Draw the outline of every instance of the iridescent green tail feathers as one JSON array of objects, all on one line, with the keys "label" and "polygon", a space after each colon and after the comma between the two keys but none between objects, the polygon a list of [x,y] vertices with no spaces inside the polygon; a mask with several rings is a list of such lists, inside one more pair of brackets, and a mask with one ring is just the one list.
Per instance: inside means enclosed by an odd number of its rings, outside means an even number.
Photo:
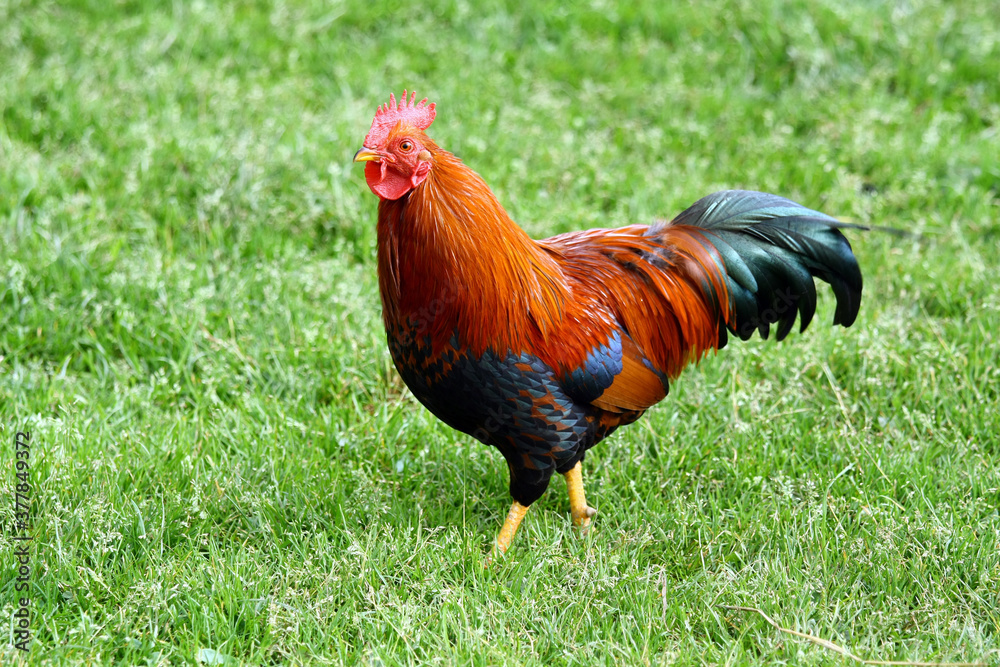
[{"label": "iridescent green tail feathers", "polygon": [[839,229],[864,227],[845,223],[776,195],[750,191],[728,190],[704,197],[661,228],[680,225],[698,227],[718,253],[726,275],[730,314],[725,328],[720,327],[720,349],[727,342],[726,328],[745,341],[756,332],[767,339],[772,324],[777,324],[776,339],[781,340],[791,331],[798,316],[801,320],[800,330],[805,330],[815,314],[817,299],[814,277],[830,284],[836,297],[834,323],[847,327],[854,323],[859,310],[863,283],[860,269],[849,242]]}]

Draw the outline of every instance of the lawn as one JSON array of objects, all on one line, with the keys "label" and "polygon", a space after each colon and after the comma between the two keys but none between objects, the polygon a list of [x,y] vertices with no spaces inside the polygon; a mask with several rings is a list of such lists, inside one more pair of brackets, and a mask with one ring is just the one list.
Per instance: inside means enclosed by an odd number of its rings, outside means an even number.
[{"label": "lawn", "polygon": [[[855,664],[735,606],[757,607],[786,628],[824,638],[871,660],[1000,663],[1000,226],[1000,2],[773,0],[691,3],[439,2],[186,2],[0,0],[0,610],[3,664],[105,665],[508,664]],[[482,174],[515,219],[537,238],[585,227],[618,226],[672,216],[705,194],[730,187],[771,191],[853,222],[895,227],[911,235],[850,231],[867,282],[860,317],[851,329],[832,328],[833,294],[825,287],[813,326],[782,341],[737,342],[683,374],[661,405],[590,452],[584,469],[589,501],[600,511],[586,540],[574,534],[561,479],[533,508],[506,559],[484,569],[488,547],[508,508],[506,467],[498,453],[442,425],[407,392],[387,356],[374,261],[376,200],[353,161],[377,105],[406,86],[438,103],[432,137]],[[30,431],[29,652],[15,649],[20,572],[15,538],[15,431]]]}]

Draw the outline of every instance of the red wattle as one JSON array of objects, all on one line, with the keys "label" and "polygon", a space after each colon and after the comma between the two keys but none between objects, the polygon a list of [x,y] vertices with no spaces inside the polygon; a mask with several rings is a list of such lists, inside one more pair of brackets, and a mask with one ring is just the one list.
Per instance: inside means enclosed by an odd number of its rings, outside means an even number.
[{"label": "red wattle", "polygon": [[365,177],[370,188],[375,194],[384,199],[395,200],[404,196],[414,187],[409,179],[386,167],[383,162],[367,162],[365,166]]}]

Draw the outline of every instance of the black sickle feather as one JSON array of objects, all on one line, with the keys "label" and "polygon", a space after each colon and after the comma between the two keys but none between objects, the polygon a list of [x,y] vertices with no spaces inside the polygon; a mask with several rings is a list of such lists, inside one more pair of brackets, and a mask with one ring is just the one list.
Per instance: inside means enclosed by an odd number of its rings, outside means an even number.
[{"label": "black sickle feather", "polygon": [[700,227],[718,252],[724,265],[730,297],[730,317],[726,325],[731,332],[746,340],[756,331],[767,339],[771,324],[777,324],[777,339],[781,340],[790,332],[798,315],[803,331],[811,321],[816,309],[816,293],[813,277],[831,284],[837,303],[833,324],[851,326],[857,317],[862,289],[862,276],[850,244],[839,229],[864,227],[845,223],[776,195],[750,191],[731,190],[718,192],[701,199],[667,224]]}]

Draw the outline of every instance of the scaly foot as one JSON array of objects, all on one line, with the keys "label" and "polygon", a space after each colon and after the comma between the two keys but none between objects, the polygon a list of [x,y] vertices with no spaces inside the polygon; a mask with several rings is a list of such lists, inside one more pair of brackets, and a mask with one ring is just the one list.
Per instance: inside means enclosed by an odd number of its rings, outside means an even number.
[{"label": "scaly foot", "polygon": [[529,507],[514,501],[503,525],[494,543],[491,553],[486,562],[487,566],[507,551]]},{"label": "scaly foot", "polygon": [[587,506],[582,479],[582,462],[578,462],[571,470],[564,474],[567,484],[573,522],[584,535],[588,532],[592,517],[596,514],[596,509]]}]

